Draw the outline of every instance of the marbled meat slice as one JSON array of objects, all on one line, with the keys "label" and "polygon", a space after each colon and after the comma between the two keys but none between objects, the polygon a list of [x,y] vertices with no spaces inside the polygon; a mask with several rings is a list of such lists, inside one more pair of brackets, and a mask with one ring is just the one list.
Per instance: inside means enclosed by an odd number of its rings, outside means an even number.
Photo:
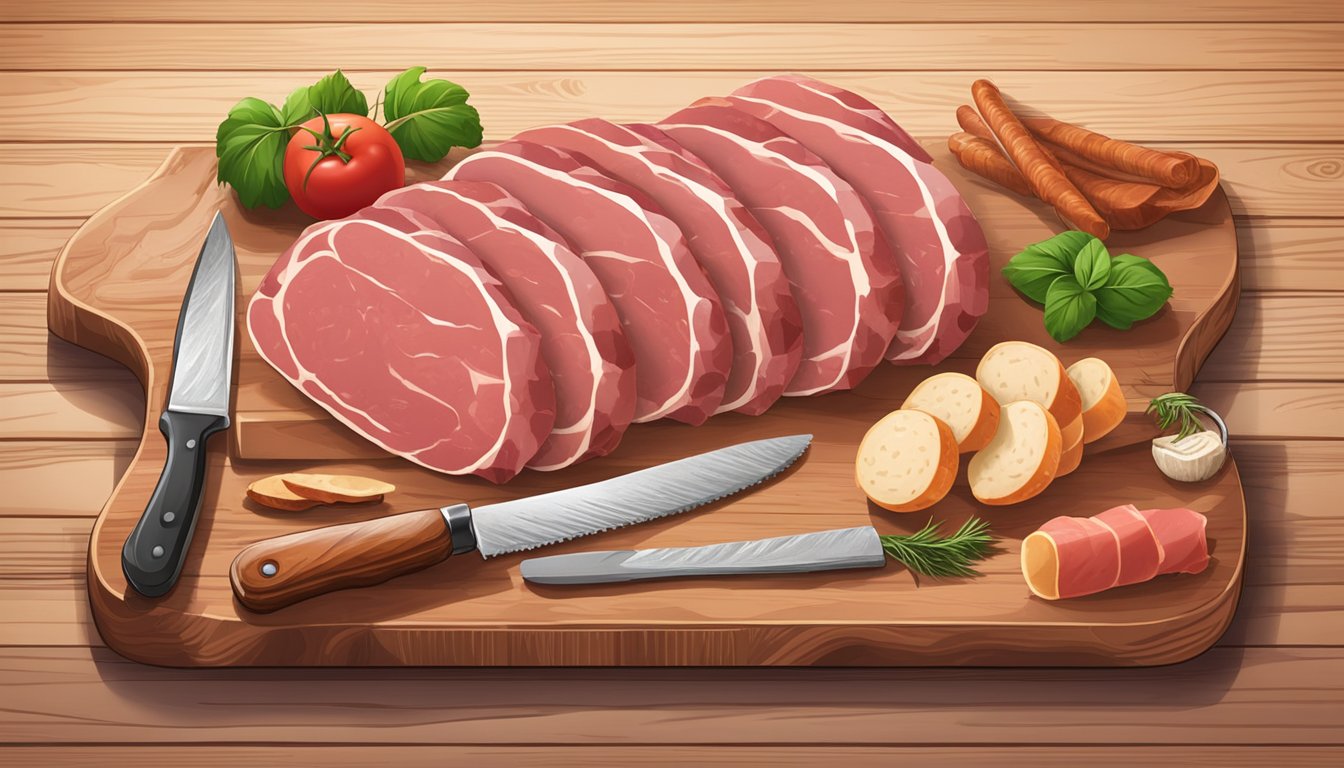
[{"label": "marbled meat slice", "polygon": [[691,255],[680,230],[641,191],[611,178],[564,151],[527,142],[511,141],[464,159],[444,178],[497,183],[525,204],[527,209],[562,235],[590,266],[615,306],[636,361],[636,423],[666,418],[693,424],[703,423],[720,405],[733,356],[723,310],[716,293]]},{"label": "marbled meat slice", "polygon": [[387,193],[375,205],[380,208],[413,211],[467,246],[504,285],[523,317],[539,330],[542,353],[555,387],[556,415],[553,429],[527,466],[539,470],[555,470],[588,458],[607,454],[616,447],[633,416],[635,400],[634,359],[614,307],[590,268],[571,250],[562,237],[526,211],[521,202],[493,183],[462,181],[440,181],[415,184]]},{"label": "marbled meat slice", "polygon": [[876,214],[877,223],[896,255],[905,285],[906,301],[901,326],[886,358],[899,364],[934,364],[950,355],[969,335],[988,307],[988,253],[984,235],[959,192],[937,168],[909,150],[909,135],[893,130],[894,122],[874,119],[870,109],[856,109],[849,103],[858,97],[835,87],[804,77],[780,76],[758,80],[733,92],[729,99],[740,108],[766,120],[808,147],[864,195]]},{"label": "marbled meat slice", "polygon": [[672,141],[716,172],[769,232],[801,313],[803,332],[802,363],[784,393],[793,397],[854,388],[878,365],[895,334],[901,313],[901,286],[885,241],[876,233],[870,209],[853,187],[833,172],[821,159],[768,123],[730,106],[726,101],[709,99],[667,117],[654,130],[636,125],[631,128],[655,140]]},{"label": "marbled meat slice", "polygon": [[266,275],[248,306],[248,327],[253,343],[263,358],[308,397],[358,433],[388,451],[434,470],[452,474],[475,474],[497,483],[506,481],[520,471],[550,431],[554,417],[554,396],[550,377],[541,358],[539,334],[510,303],[502,287],[465,246],[443,234],[418,231],[419,222],[411,217],[403,227],[419,232],[413,235],[391,224],[394,214],[376,213],[377,221],[358,218],[319,223],[308,228]]},{"label": "marbled meat slice", "polygon": [[514,138],[557,148],[581,157],[606,174],[647,193],[681,229],[689,247],[723,304],[735,356],[718,412],[733,411],[759,415],[778,399],[799,365],[802,339],[798,308],[767,232],[720,178],[701,163],[695,163],[621,125],[596,117],[565,124],[529,129]]}]

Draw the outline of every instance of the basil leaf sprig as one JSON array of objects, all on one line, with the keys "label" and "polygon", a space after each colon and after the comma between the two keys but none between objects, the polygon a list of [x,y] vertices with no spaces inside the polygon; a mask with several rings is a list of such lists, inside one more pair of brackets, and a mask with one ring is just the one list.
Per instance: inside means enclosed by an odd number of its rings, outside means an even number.
[{"label": "basil leaf sprig", "polygon": [[1057,341],[1064,342],[1076,336],[1095,319],[1120,330],[1128,330],[1134,323],[1153,316],[1174,293],[1163,272],[1150,261],[1130,254],[1112,257],[1100,240],[1089,234],[1077,231],[1066,231],[1047,240],[1030,245],[1012,258],[1002,272],[1016,289],[1032,300],[1044,305],[1045,330]]},{"label": "basil leaf sprig", "polygon": [[[249,209],[262,204],[276,209],[290,198],[283,176],[283,158],[289,139],[302,123],[324,114],[370,114],[368,99],[338,70],[315,83],[292,91],[281,108],[252,96],[238,101],[216,131],[216,153],[219,160],[217,179],[234,187],[242,204]],[[483,138],[477,109],[467,104],[469,93],[459,85],[442,79],[420,80],[426,69],[414,66],[395,76],[384,89],[387,97],[383,110],[387,128],[407,159],[438,162],[455,146],[476,147]]]},{"label": "basil leaf sprig", "polygon": [[420,81],[426,68],[412,67],[394,78],[386,85],[383,109],[386,126],[408,159],[436,162],[441,159],[455,146],[474,147],[481,143],[483,136],[477,109],[466,103],[469,95],[460,85],[444,80]]},{"label": "basil leaf sprig", "polygon": [[940,524],[930,521],[922,530],[910,535],[880,535],[879,539],[886,554],[918,574],[933,577],[964,577],[981,575],[971,566],[992,554],[993,543],[988,524],[979,518],[970,518],[951,536],[944,536],[939,533]]}]

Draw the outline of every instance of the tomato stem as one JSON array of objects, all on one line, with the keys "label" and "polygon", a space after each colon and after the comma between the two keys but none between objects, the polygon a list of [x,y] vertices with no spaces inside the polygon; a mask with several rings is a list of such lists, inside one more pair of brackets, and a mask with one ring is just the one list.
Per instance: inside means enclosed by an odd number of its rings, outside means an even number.
[{"label": "tomato stem", "polygon": [[306,191],[308,181],[312,173],[321,162],[327,158],[333,156],[338,157],[342,163],[349,163],[353,157],[343,148],[350,136],[362,129],[347,127],[338,138],[333,135],[327,114],[321,113],[323,128],[320,133],[305,126],[300,127],[313,136],[316,142],[314,145],[307,145],[302,148],[318,153],[304,176],[303,187]]}]

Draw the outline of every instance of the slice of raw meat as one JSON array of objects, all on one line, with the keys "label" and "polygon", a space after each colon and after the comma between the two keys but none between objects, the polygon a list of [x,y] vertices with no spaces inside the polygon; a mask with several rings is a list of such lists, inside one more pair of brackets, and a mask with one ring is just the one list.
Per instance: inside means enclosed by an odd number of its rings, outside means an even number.
[{"label": "slice of raw meat", "polygon": [[564,124],[526,130],[514,138],[561,149],[589,161],[595,168],[646,193],[681,230],[694,257],[705,272],[722,303],[731,335],[734,357],[718,412],[737,411],[758,416],[777,400],[796,371],[801,357],[802,335],[798,309],[767,232],[715,173],[625,127],[597,117]]},{"label": "slice of raw meat", "polygon": [[536,327],[541,337],[541,353],[555,385],[556,415],[553,430],[526,466],[540,470],[556,469],[614,450],[633,416],[635,400],[634,358],[622,332],[617,312],[589,267],[568,246],[560,236],[525,210],[522,203],[494,184],[484,182],[442,181],[414,184],[385,194],[375,205],[379,208],[411,211],[469,247],[491,273],[501,280],[523,317]]},{"label": "slice of raw meat", "polygon": [[868,207],[853,188],[804,147],[769,124],[732,107],[722,100],[710,100],[672,115],[652,129],[636,125],[631,128],[652,139],[674,142],[716,172],[770,233],[801,313],[803,329],[803,362],[785,390],[787,396],[811,395],[854,387],[876,367],[896,332],[901,310],[901,289],[893,258],[876,230]]},{"label": "slice of raw meat", "polygon": [[[465,246],[441,233],[410,234],[393,225],[396,212],[375,213],[377,221],[354,218],[317,224],[307,229],[264,277],[248,308],[248,329],[259,354],[301,391],[352,429],[386,450],[434,470],[454,474],[473,474],[502,483],[520,471],[552,428],[555,401],[550,378],[541,360],[538,333],[510,304],[501,284],[488,273]],[[419,223],[413,216],[399,226],[418,231]]]},{"label": "slice of raw meat", "polygon": [[525,204],[527,209],[562,235],[590,267],[615,305],[636,361],[636,423],[666,418],[693,424],[703,423],[722,402],[724,386],[732,361],[732,350],[722,306],[707,279],[691,255],[680,230],[642,192],[609,177],[562,150],[525,142],[511,141],[464,159],[444,178],[497,183]]},{"label": "slice of raw meat", "polygon": [[851,103],[860,97],[829,85],[795,75],[761,79],[736,90],[728,99],[742,109],[768,121],[808,147],[863,194],[875,212],[877,223],[897,256],[906,289],[905,313],[887,358],[901,364],[936,363],[949,356],[969,335],[988,306],[988,253],[984,235],[959,193],[947,178],[920,155],[911,154],[910,138],[891,121],[875,119],[872,108],[855,108]]}]

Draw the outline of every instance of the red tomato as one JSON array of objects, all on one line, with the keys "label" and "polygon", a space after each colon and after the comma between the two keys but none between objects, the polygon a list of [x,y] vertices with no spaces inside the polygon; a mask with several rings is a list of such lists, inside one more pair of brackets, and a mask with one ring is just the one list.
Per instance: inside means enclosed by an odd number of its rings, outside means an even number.
[{"label": "red tomato", "polygon": [[286,147],[283,170],[286,186],[300,209],[318,219],[341,218],[371,204],[382,194],[405,185],[405,165],[403,155],[397,143],[386,129],[364,116],[352,114],[333,114],[308,120],[295,132]]}]

